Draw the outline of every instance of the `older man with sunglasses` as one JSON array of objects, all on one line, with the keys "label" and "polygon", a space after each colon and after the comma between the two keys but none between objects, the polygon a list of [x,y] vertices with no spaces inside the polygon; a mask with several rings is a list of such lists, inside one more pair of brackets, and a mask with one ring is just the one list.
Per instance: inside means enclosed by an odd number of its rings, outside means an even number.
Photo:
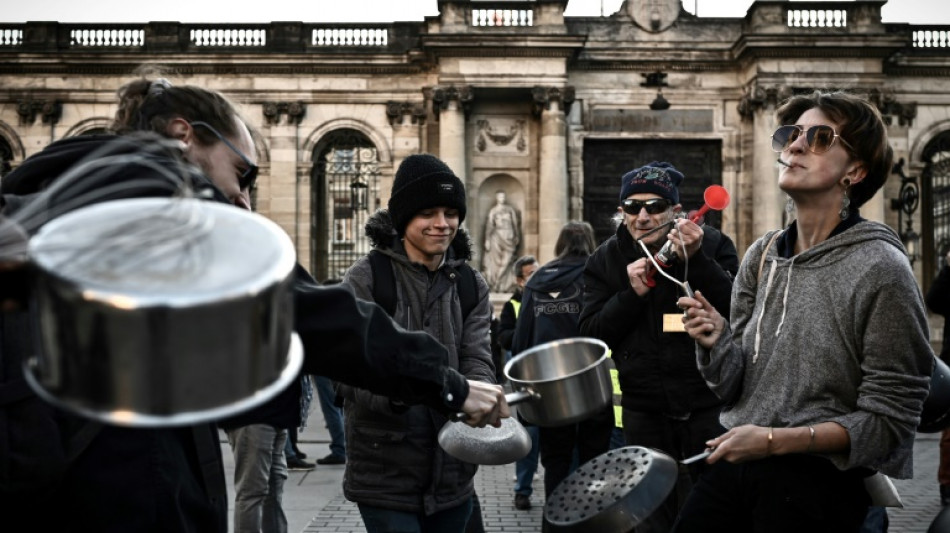
[{"label": "older man with sunglasses", "polygon": [[[708,388],[696,368],[694,343],[682,327],[682,311],[675,305],[683,289],[656,271],[657,265],[647,257],[643,245],[654,256],[668,241],[677,255],[666,258],[664,272],[676,279],[688,281],[691,287],[728,309],[733,278],[738,269],[738,257],[733,241],[713,228],[682,218],[678,187],[685,176],[669,163],[652,162],[622,176],[618,210],[623,219],[615,234],[597,248],[586,264],[584,308],[580,318],[580,334],[601,339],[609,345],[619,374],[625,444],[659,449],[679,459],[701,452],[707,439],[723,432],[718,420],[721,402]],[[701,463],[690,465],[665,503],[638,528],[638,532],[667,532],[672,527],[679,505],[705,465]]]}]

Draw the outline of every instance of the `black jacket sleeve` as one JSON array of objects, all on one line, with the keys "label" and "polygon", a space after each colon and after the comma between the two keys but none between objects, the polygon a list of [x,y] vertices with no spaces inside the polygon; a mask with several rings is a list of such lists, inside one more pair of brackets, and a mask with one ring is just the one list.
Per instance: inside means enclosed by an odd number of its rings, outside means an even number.
[{"label": "black jacket sleeve", "polygon": [[384,310],[374,303],[358,299],[345,285],[320,286],[298,265],[294,284],[295,328],[303,344],[305,354],[303,372],[325,376],[333,380],[362,388],[408,403],[421,403],[446,413],[460,411],[468,392],[468,383],[462,375],[449,367],[447,351],[437,340],[425,333],[408,331],[398,326]]},{"label": "black jacket sleeve", "polygon": [[516,317],[513,303],[510,299],[504,305],[501,311],[497,333],[498,344],[506,350],[512,350],[512,343],[516,325]]},{"label": "black jacket sleeve", "polygon": [[934,313],[944,316],[944,322],[942,344],[941,352],[939,356],[942,361],[946,362],[950,361],[950,320],[950,266],[945,265],[940,270],[937,276],[933,281],[925,299],[928,308]]},{"label": "black jacket sleeve", "polygon": [[933,281],[926,295],[926,303],[929,309],[934,313],[942,315],[946,317],[950,314],[950,266],[945,265],[940,270],[937,276]]},{"label": "black jacket sleeve", "polygon": [[581,335],[602,339],[608,346],[615,348],[629,333],[631,324],[638,323],[649,309],[648,300],[641,298],[632,288],[626,278],[626,259],[614,250],[615,241],[609,240],[596,250],[588,259],[584,273],[584,303],[580,317],[579,326]]}]

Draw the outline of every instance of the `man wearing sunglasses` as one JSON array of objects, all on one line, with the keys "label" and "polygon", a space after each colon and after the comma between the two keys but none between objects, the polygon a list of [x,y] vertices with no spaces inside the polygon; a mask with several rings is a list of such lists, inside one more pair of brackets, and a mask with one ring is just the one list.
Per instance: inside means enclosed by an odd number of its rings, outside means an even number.
[{"label": "man wearing sunglasses", "polygon": [[[666,243],[670,241],[679,256],[665,272],[729,308],[732,280],[738,269],[738,256],[732,240],[713,228],[678,217],[682,211],[678,187],[685,176],[669,163],[652,162],[622,176],[618,210],[622,220],[615,234],[597,248],[586,264],[584,306],[580,319],[580,334],[601,339],[607,343],[619,373],[623,427],[626,444],[659,449],[680,460],[704,450],[706,439],[723,432],[718,420],[721,402],[708,388],[696,368],[694,343],[682,327],[682,312],[675,303],[683,291],[680,287],[657,272],[638,241],[642,241],[653,255]],[[678,506],[703,468],[704,463],[689,465],[689,475],[681,475],[676,487],[661,507],[639,526],[637,531],[667,533],[675,520]]]}]

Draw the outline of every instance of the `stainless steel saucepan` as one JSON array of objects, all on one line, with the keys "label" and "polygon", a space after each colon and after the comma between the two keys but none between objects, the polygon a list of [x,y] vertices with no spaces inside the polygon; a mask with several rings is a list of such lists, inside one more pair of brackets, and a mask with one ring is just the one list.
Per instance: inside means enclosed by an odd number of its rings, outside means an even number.
[{"label": "stainless steel saucepan", "polygon": [[[549,427],[571,424],[591,417],[611,405],[612,386],[607,365],[607,345],[599,340],[582,336],[543,343],[519,354],[506,364],[504,371],[515,391],[505,396],[509,405],[518,405],[518,413],[526,420],[536,425]],[[522,425],[512,418],[505,421],[501,428],[472,428],[451,420],[439,432],[439,443],[446,452],[462,460],[478,464],[506,464],[524,457],[530,450],[530,441]],[[454,420],[464,419],[464,414],[458,414]]]},{"label": "stainless steel saucepan", "polygon": [[290,288],[296,255],[287,233],[264,217],[227,205],[193,199],[143,198],[99,203],[67,213],[45,224],[29,243],[29,260],[36,273],[33,292],[40,344],[25,368],[28,382],[39,395],[57,406],[107,423],[145,427],[183,425],[221,418],[267,401],[295,379],[302,363],[302,349],[292,332],[293,302]]}]

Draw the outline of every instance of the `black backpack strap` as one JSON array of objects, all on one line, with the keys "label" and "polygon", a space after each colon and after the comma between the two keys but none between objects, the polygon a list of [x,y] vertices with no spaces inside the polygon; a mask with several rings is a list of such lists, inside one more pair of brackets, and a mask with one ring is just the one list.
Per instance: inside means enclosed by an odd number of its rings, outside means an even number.
[{"label": "black backpack strap", "polygon": [[478,304],[478,286],[474,271],[467,263],[463,263],[458,270],[461,279],[458,282],[458,289],[463,321],[465,320]]},{"label": "black backpack strap", "polygon": [[373,279],[373,287],[372,292],[374,301],[379,305],[392,317],[394,316],[396,303],[395,284],[395,277],[390,258],[375,249],[369,252],[369,259],[371,267]]},{"label": "black backpack strap", "polygon": [[[394,316],[396,303],[395,285],[395,277],[390,258],[376,249],[369,251],[369,258],[373,279],[373,300],[385,310],[390,316]],[[457,283],[463,322],[478,304],[478,286],[474,271],[468,264],[464,263],[456,270],[460,273]]]}]

